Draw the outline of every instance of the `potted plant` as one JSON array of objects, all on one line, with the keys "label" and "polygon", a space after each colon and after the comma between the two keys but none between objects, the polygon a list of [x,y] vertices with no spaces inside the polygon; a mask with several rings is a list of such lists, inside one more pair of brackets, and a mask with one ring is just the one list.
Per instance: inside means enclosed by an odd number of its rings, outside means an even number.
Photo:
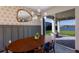
[{"label": "potted plant", "polygon": [[37,39],[39,39],[40,36],[38,32],[36,33],[34,38]]}]

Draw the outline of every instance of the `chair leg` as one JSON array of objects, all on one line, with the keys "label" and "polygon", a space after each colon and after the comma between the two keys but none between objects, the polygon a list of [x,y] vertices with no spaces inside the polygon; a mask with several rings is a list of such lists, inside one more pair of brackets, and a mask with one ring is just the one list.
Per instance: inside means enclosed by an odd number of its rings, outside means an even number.
[{"label": "chair leg", "polygon": [[53,44],[53,51],[55,54],[55,44]]}]

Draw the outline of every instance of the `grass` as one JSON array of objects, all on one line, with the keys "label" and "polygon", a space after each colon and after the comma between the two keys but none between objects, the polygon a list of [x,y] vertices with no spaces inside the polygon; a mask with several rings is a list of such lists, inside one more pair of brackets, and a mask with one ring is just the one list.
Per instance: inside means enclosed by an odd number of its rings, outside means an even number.
[{"label": "grass", "polygon": [[61,29],[60,34],[64,35],[75,36],[75,31],[72,31],[62,30]]},{"label": "grass", "polygon": [[[62,30],[61,29],[60,34],[64,35],[75,36],[75,31],[72,31]],[[48,30],[47,32],[46,30],[46,35],[51,35],[52,31],[53,30]]]},{"label": "grass", "polygon": [[46,35],[51,35],[52,31],[53,30],[47,30],[46,33]]}]

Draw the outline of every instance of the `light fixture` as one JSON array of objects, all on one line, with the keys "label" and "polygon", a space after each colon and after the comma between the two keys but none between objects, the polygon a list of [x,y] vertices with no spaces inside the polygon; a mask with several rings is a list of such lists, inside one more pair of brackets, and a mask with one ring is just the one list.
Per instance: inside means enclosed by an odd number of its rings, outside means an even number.
[{"label": "light fixture", "polygon": [[40,13],[42,11],[39,9],[36,10]]},{"label": "light fixture", "polygon": [[45,11],[44,16],[47,16],[47,12],[46,13]]},{"label": "light fixture", "polygon": [[32,18],[33,20],[38,18],[35,14]]},{"label": "light fixture", "polygon": [[11,40],[9,40],[9,43],[11,43]]},{"label": "light fixture", "polygon": [[32,10],[31,14],[34,15],[34,12]]}]

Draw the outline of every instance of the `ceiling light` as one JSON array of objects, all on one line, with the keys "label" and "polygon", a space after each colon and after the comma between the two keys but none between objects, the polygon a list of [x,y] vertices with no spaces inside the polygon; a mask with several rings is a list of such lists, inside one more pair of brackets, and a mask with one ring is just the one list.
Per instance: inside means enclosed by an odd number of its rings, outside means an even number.
[{"label": "ceiling light", "polygon": [[44,15],[47,16],[47,12],[45,12]]},{"label": "ceiling light", "polygon": [[32,18],[33,20],[38,18],[35,14]]},{"label": "ceiling light", "polygon": [[32,10],[31,14],[34,15],[34,12]]},{"label": "ceiling light", "polygon": [[36,10],[39,12],[41,12],[41,10],[39,9]]}]

